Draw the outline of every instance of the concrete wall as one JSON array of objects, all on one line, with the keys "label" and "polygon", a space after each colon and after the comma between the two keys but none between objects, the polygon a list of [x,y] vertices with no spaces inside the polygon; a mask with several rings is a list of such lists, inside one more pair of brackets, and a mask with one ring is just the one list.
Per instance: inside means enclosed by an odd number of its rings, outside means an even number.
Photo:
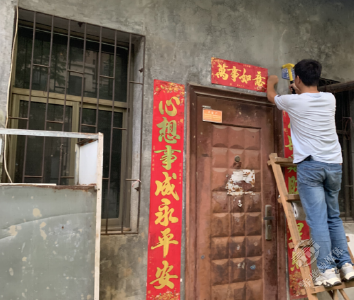
[{"label": "concrete wall", "polygon": [[[353,80],[354,57],[352,32],[354,31],[354,2],[347,0],[296,0],[292,1],[274,0],[136,0],[125,1],[109,0],[63,0],[59,1],[43,0],[20,0],[21,7],[77,20],[146,35],[146,67],[144,108],[143,145],[143,162],[140,234],[133,236],[116,236],[102,237],[101,300],[145,299],[146,260],[149,202],[149,191],[153,79],[160,79],[185,84],[192,81],[210,87],[210,58],[214,56],[225,59],[261,66],[269,69],[270,74],[275,73],[280,75],[280,68],[282,64],[296,61],[303,58],[312,58],[320,60],[323,64],[323,76],[340,81]],[[0,11],[1,49],[0,66],[8,70],[9,60],[9,38],[4,40],[3,28],[6,23],[6,35],[11,34],[11,15],[13,3],[9,0],[2,0]],[[3,86],[7,79],[2,70],[0,80],[0,107],[2,115],[5,101]],[[279,91],[284,92],[288,83],[282,80],[279,85]],[[3,54],[4,46],[7,50]]]},{"label": "concrete wall", "polygon": [[[1,1],[0,10],[0,75],[0,128],[5,127],[6,113],[7,107],[7,96],[9,80],[11,64],[11,55],[13,36],[14,25],[15,9],[16,1],[7,0]],[[3,136],[0,136],[0,171],[2,174],[3,152]]]},{"label": "concrete wall", "polygon": [[0,299],[42,299],[61,300],[94,299],[95,274],[96,217],[97,193],[93,186],[83,186],[69,187],[5,185],[0,185],[0,274]]}]

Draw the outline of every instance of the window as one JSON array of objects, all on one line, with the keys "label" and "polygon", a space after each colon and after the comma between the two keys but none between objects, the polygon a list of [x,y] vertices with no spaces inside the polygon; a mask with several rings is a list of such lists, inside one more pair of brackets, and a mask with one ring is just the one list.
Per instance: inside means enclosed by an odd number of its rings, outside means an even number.
[{"label": "window", "polygon": [[[143,72],[143,59],[136,58],[145,37],[21,9],[19,13],[18,29],[12,86],[12,97],[9,110],[10,128],[40,130],[84,132],[102,132],[104,136],[104,153],[102,195],[102,223],[103,233],[132,232],[130,203],[132,198],[140,197],[138,189],[130,189],[132,181],[139,178],[140,174],[135,174],[136,178],[132,178],[133,169],[139,169],[136,165],[141,159],[132,161],[132,149],[137,147],[132,142],[132,132],[142,132],[133,128],[133,119],[142,119],[135,115],[135,94],[140,95],[142,106]],[[75,140],[17,136],[9,139],[9,150],[7,154],[9,173],[14,182],[35,183],[55,183],[61,185],[74,185],[75,157]],[[141,72],[136,72],[137,67]],[[140,88],[140,92],[135,91]]]},{"label": "window", "polygon": [[[352,91],[342,91],[334,94],[336,99],[336,109],[335,118],[336,128],[342,151],[343,162],[342,167],[342,185],[338,197],[341,216],[345,221],[353,221],[354,217],[353,188],[353,180],[352,149],[352,139],[351,137],[354,133],[352,129],[353,124],[351,120],[353,107],[352,100],[354,95]],[[321,78],[319,86],[322,87],[340,82]]]}]

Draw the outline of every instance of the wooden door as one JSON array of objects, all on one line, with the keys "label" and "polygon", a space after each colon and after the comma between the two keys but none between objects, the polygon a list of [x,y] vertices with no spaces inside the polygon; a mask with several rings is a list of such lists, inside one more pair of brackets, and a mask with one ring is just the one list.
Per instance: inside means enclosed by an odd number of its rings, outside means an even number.
[{"label": "wooden door", "polygon": [[[190,95],[190,124],[189,181],[187,209],[187,280],[186,299],[221,300],[263,300],[278,299],[277,218],[276,186],[271,170],[267,165],[268,155],[278,151],[275,141],[276,130],[275,125],[276,108],[263,97],[224,92],[212,89],[207,94],[204,90],[197,92],[193,89]],[[222,111],[222,124],[203,122],[203,108],[209,108]],[[270,206],[272,218],[270,231],[271,239],[266,240],[265,224],[264,219],[266,205]],[[284,241],[282,236],[278,241]]]}]

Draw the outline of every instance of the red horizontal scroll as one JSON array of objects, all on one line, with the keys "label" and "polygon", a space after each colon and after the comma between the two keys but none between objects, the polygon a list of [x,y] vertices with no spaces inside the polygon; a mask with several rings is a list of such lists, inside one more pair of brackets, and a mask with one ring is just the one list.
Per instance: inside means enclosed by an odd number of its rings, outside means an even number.
[{"label": "red horizontal scroll", "polygon": [[211,64],[212,68],[211,81],[214,84],[229,86],[261,92],[265,92],[267,88],[268,70],[264,68],[259,67],[221,59],[215,58],[211,58]]}]

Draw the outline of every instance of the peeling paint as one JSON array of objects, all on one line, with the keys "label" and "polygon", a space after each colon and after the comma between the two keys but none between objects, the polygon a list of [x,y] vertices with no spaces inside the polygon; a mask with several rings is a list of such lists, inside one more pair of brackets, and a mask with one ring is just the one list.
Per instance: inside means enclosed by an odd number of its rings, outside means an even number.
[{"label": "peeling paint", "polygon": [[40,233],[44,241],[45,239],[46,241],[47,235],[43,229],[41,228],[44,228],[46,225],[45,221],[44,223],[43,221],[40,225]]},{"label": "peeling paint", "polygon": [[34,208],[33,211],[33,216],[37,218],[40,217],[42,217],[42,215],[39,209],[38,208]]},{"label": "peeling paint", "polygon": [[15,236],[19,233],[17,232],[23,228],[19,225],[13,225],[9,227],[9,232],[11,236]]},{"label": "peeling paint", "polygon": [[12,277],[14,274],[14,272],[12,268],[9,269],[9,273]]},{"label": "peeling paint", "polygon": [[226,189],[228,190],[227,194],[230,195],[234,196],[246,194],[253,194],[255,193],[251,190],[255,185],[255,171],[253,170],[245,169],[241,169],[239,170],[235,170],[228,181],[225,188]]},{"label": "peeling paint", "polygon": [[23,257],[22,260],[24,262],[28,261],[27,260],[27,257]]}]

